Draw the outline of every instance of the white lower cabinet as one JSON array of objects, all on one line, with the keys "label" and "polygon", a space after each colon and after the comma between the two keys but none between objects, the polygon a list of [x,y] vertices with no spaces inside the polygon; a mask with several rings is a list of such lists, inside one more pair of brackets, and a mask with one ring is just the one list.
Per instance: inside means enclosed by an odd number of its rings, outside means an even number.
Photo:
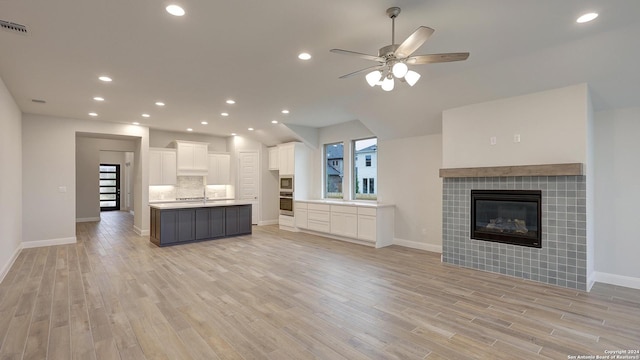
[{"label": "white lower cabinet", "polygon": [[331,233],[336,235],[355,238],[358,237],[357,207],[349,206],[331,205]]},{"label": "white lower cabinet", "polygon": [[296,228],[329,234],[343,240],[350,240],[379,247],[387,246],[393,244],[394,230],[394,206],[387,205],[383,206],[375,206],[341,205],[316,202],[296,201],[294,205],[295,223]]},{"label": "white lower cabinet", "polygon": [[364,215],[359,214],[357,218],[358,239],[366,241],[376,242],[376,226],[377,220],[376,216]]},{"label": "white lower cabinet", "polygon": [[308,229],[316,231],[330,233],[330,205],[308,203]]},{"label": "white lower cabinet", "polygon": [[294,228],[295,224],[295,220],[294,217],[285,215],[280,215],[279,218],[279,225],[284,227],[293,228]]},{"label": "white lower cabinet", "polygon": [[295,226],[302,229],[308,229],[308,207],[307,203],[299,202],[295,202],[294,204]]}]

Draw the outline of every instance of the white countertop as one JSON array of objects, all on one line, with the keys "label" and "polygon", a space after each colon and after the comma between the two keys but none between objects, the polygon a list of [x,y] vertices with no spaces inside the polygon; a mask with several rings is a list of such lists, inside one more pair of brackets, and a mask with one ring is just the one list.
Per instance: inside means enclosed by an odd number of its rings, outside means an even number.
[{"label": "white countertop", "polygon": [[[149,204],[155,204],[174,203],[187,203],[202,202],[202,200],[177,200],[168,199],[164,200],[155,200],[149,201]],[[232,198],[207,198],[207,202],[219,201],[228,200],[235,200]]]},{"label": "white countertop", "polygon": [[300,200],[296,199],[295,202],[315,203],[333,205],[354,206],[363,207],[378,208],[389,207],[393,207],[396,205],[392,204],[379,203],[374,201],[348,201],[336,199],[310,199]]},{"label": "white countertop", "polygon": [[155,203],[149,204],[149,207],[162,210],[175,209],[195,208],[212,207],[227,206],[242,205],[246,205],[251,204],[251,202],[242,200],[209,200],[205,202],[203,201],[187,201],[177,202]]}]

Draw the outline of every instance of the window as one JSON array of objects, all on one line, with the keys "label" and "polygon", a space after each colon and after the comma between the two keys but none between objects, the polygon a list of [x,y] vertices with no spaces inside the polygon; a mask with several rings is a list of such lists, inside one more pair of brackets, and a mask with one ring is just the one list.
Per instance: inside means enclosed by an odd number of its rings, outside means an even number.
[{"label": "window", "polygon": [[332,144],[325,144],[324,149],[325,161],[324,165],[325,181],[325,198],[343,198],[343,178],[344,174],[343,163],[344,165],[343,159],[344,147],[343,143],[334,143]]},{"label": "window", "polygon": [[377,176],[377,138],[371,138],[352,141],[354,150],[353,159],[353,169],[354,199],[363,200],[377,200],[377,194],[375,184]]}]

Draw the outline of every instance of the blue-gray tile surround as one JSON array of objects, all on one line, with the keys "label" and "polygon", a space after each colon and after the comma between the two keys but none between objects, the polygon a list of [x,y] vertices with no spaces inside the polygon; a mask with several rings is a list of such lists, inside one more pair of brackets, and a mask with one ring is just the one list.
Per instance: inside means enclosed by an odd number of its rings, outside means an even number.
[{"label": "blue-gray tile surround", "polygon": [[[586,263],[587,259],[586,232],[586,176],[532,176],[527,177],[453,178],[443,178],[443,261],[451,264],[523,278],[573,289],[586,290]],[[470,194],[471,190],[542,190],[542,248],[535,248],[470,239]]]}]

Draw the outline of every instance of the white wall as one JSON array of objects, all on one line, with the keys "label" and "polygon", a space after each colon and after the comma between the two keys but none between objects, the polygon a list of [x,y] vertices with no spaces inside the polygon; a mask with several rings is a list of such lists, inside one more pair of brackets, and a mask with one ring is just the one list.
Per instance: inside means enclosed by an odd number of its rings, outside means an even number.
[{"label": "white wall", "polygon": [[[587,114],[589,106],[587,84],[581,84],[563,88],[466,106],[443,111],[443,168],[449,168],[567,163],[587,163]],[[520,134],[521,143],[514,143],[514,134]],[[496,145],[490,145],[490,137],[496,137]]]},{"label": "white wall", "polygon": [[76,133],[110,134],[131,137],[135,142],[135,159],[136,169],[135,181],[134,228],[138,233],[148,233],[149,225],[148,192],[139,190],[148,187],[148,127],[93,121],[68,119],[29,114],[23,114],[23,219],[23,244],[33,242],[29,246],[54,244],[75,241],[76,203],[76,168],[75,153]]},{"label": "white wall", "polygon": [[19,253],[22,236],[22,131],[22,113],[0,77],[0,167],[2,175],[0,175],[0,283],[4,277]]},{"label": "white wall", "polygon": [[150,129],[149,132],[149,141],[150,147],[167,148],[175,148],[175,144],[170,143],[176,140],[180,140],[209,143],[208,151],[212,152],[227,152],[227,138],[223,137],[200,134],[175,132]]},{"label": "white wall", "polygon": [[395,235],[394,244],[438,252],[442,252],[442,180],[439,176],[439,172],[442,162],[442,135],[433,135],[378,141],[378,165],[380,193],[384,198],[384,202],[395,204]]},{"label": "white wall", "polygon": [[640,234],[638,220],[640,197],[640,161],[640,143],[637,138],[640,133],[640,107],[595,113],[595,211],[596,225],[595,260],[596,280],[640,288]]}]

